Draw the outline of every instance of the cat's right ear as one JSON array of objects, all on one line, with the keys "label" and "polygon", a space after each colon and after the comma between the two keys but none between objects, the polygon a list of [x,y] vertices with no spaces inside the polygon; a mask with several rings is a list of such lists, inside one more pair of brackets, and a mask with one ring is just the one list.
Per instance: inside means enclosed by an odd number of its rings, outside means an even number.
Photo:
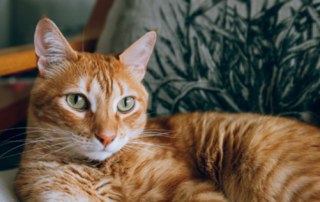
[{"label": "cat's right ear", "polygon": [[140,82],[143,78],[146,70],[147,64],[153,51],[154,46],[156,41],[156,29],[145,34],[128,48],[120,55],[120,60],[124,66],[128,68],[130,70],[131,74],[136,80]]},{"label": "cat's right ear", "polygon": [[[65,60],[71,60],[75,61],[77,58],[77,54],[71,47],[58,28],[49,18],[43,17],[37,24],[35,33],[34,38],[35,51],[36,55],[37,65],[39,69],[40,75],[45,77],[45,76],[54,74],[57,68],[63,68],[63,65],[58,65]],[[52,64],[56,64],[54,68]]]}]

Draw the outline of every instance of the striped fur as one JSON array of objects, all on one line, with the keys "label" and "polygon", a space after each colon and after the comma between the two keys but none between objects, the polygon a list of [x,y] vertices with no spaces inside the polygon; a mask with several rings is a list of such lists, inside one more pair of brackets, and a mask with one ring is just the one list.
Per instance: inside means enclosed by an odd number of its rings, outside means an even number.
[{"label": "striped fur", "polygon": [[194,170],[198,170],[205,178],[213,180],[221,189],[228,201],[236,202],[255,201],[259,202],[320,201],[320,130],[316,127],[285,118],[265,116],[253,114],[232,114],[211,112],[207,113],[180,114],[169,118],[159,118],[152,121],[154,127],[176,131],[180,131],[173,135],[173,148],[177,149],[184,154],[183,159],[190,159],[190,164],[194,163]]}]

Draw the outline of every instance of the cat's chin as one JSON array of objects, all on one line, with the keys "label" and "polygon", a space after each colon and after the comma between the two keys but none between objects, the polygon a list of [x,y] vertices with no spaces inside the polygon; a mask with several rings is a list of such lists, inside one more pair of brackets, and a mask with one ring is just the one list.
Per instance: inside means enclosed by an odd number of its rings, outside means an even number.
[{"label": "cat's chin", "polygon": [[114,154],[114,152],[104,151],[89,151],[91,152],[86,152],[85,156],[88,158],[89,158],[93,160],[103,161],[104,160],[108,158]]}]

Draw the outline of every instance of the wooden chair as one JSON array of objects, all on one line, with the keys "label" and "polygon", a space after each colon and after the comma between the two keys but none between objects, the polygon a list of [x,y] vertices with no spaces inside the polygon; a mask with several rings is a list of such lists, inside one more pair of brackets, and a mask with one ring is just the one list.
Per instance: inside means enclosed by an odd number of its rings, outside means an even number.
[{"label": "wooden chair", "polygon": [[[104,26],[107,14],[111,7],[114,0],[97,0],[93,10],[89,19],[87,23],[82,32],[81,32],[75,36],[68,38],[68,40],[73,49],[80,51],[84,51],[91,52],[95,50],[96,44]],[[2,76],[31,69],[36,68],[35,53],[33,44],[29,44],[16,47],[8,48],[0,50],[0,76]],[[29,98],[28,92],[24,95],[17,96],[13,96],[8,100],[5,94],[10,92],[5,92],[0,90],[0,99],[7,99],[1,107],[0,103],[0,135],[2,130],[12,127],[26,118],[28,102]]]}]

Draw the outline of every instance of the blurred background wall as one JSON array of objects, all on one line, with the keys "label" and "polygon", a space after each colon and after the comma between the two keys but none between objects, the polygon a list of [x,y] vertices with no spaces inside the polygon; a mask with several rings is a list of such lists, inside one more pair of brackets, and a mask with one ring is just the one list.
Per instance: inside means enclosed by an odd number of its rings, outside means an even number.
[{"label": "blurred background wall", "polygon": [[94,5],[95,0],[0,0],[0,48],[19,45],[33,42],[33,36],[36,24],[43,14],[45,15],[55,22],[64,35],[67,36],[73,35],[77,33],[82,29],[89,17]]}]

